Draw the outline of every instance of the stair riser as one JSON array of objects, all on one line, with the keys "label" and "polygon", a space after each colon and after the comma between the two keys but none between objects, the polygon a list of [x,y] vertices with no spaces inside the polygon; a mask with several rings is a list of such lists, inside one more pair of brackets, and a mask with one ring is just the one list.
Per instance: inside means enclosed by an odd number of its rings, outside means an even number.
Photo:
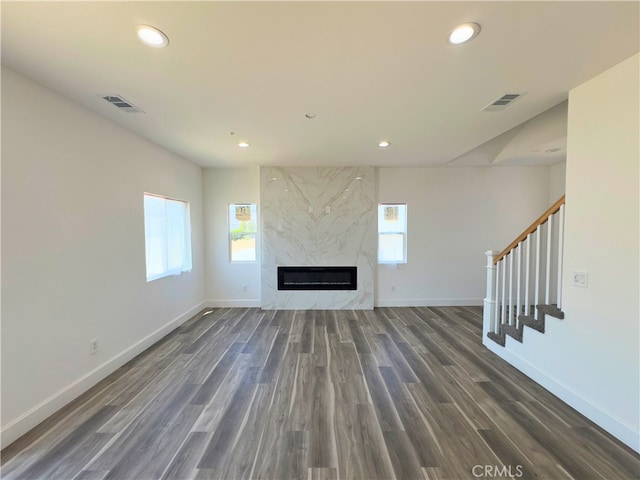
[{"label": "stair riser", "polygon": [[523,342],[524,325],[541,333],[545,334],[545,318],[547,314],[558,319],[564,319],[564,312],[556,307],[558,305],[537,305],[536,307],[540,314],[540,319],[526,315],[518,315],[518,327],[502,323],[499,327],[499,333],[490,332],[486,335],[501,346],[505,346],[507,335],[521,343]]}]

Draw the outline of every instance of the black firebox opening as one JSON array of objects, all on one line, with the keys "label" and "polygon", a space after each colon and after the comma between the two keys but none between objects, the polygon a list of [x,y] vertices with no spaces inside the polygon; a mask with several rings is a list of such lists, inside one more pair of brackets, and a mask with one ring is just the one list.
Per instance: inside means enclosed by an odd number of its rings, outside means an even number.
[{"label": "black firebox opening", "polygon": [[357,267],[345,266],[292,267],[281,267],[278,267],[278,290],[357,290]]}]

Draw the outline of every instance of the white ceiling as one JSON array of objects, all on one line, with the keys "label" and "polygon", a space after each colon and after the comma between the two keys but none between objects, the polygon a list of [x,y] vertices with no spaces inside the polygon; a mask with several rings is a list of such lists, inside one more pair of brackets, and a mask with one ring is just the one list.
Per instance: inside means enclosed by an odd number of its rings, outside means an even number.
[{"label": "white ceiling", "polygon": [[[372,165],[377,166],[488,165],[518,144],[529,150],[539,149],[529,141],[512,142],[525,122],[566,100],[569,90],[639,51],[639,2],[627,2],[199,2],[6,2],[2,3],[2,61],[7,66],[161,146],[204,167],[264,165]],[[135,34],[136,24],[152,24],[168,34],[171,44],[163,50],[141,45]],[[467,45],[451,46],[445,40],[447,32],[458,23],[474,21],[483,27],[479,36]],[[100,99],[99,94],[120,94],[146,113],[129,115]],[[482,108],[506,93],[526,93],[503,112],[481,112]],[[557,139],[535,137],[544,151]],[[517,151],[507,155],[506,161],[528,156]],[[386,150],[376,146],[381,139],[393,142]],[[236,144],[245,139],[252,147],[241,150]],[[311,121],[304,116],[311,111],[318,116]]]}]

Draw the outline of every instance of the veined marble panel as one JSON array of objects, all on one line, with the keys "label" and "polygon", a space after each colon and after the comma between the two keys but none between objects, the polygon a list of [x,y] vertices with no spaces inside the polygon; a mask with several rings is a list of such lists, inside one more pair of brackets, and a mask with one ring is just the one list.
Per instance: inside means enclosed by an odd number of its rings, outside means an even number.
[{"label": "veined marble panel", "polygon": [[[376,260],[376,236],[375,169],[371,167],[262,167],[261,172],[262,266],[262,309],[372,309],[374,302],[374,268]],[[354,291],[277,291],[277,266],[358,266],[358,288]]]}]

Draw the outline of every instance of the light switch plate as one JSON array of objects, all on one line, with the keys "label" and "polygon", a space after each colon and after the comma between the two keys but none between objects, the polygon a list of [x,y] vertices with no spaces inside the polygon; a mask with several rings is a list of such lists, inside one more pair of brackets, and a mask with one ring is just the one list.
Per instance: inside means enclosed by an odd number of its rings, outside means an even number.
[{"label": "light switch plate", "polygon": [[574,271],[572,273],[572,284],[579,287],[587,288],[588,286],[588,272]]}]

